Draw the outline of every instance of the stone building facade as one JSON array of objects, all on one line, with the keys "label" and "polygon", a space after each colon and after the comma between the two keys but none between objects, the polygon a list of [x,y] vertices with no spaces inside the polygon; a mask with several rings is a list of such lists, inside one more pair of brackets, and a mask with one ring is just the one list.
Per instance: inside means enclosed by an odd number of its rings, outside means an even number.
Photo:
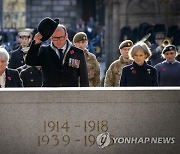
[{"label": "stone building facade", "polygon": [[26,3],[26,17],[27,27],[37,27],[38,22],[43,18],[46,17],[56,18],[60,18],[61,22],[67,26],[69,26],[73,25],[76,20],[76,7],[77,1],[75,0],[43,0],[45,1],[37,0],[27,0]]},{"label": "stone building facade", "polygon": [[42,0],[44,1],[38,0],[26,0],[26,26],[29,27],[36,27],[39,21],[43,18],[49,16],[47,17],[56,18],[60,18],[61,24],[62,22],[65,26],[74,28],[79,18],[81,18],[86,21],[88,21],[89,17],[91,16],[97,19],[102,23],[103,21],[102,22],[103,17],[100,17],[101,13],[99,9],[99,7],[103,5],[103,0],[55,0]]}]

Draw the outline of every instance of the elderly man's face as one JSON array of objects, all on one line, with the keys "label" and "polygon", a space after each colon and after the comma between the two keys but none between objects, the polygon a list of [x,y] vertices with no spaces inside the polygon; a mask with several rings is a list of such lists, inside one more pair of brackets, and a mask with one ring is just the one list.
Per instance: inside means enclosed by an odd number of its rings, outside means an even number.
[{"label": "elderly man's face", "polygon": [[57,28],[51,37],[51,40],[56,48],[60,49],[61,48],[65,45],[67,38],[68,40],[68,35],[62,27],[58,26]]},{"label": "elderly man's face", "polygon": [[8,63],[6,59],[4,57],[0,57],[0,75],[2,75],[2,74],[5,70]]}]

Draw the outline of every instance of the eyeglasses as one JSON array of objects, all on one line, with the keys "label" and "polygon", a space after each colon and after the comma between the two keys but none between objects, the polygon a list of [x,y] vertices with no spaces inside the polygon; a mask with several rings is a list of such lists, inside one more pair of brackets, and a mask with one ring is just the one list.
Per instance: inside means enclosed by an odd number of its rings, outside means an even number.
[{"label": "eyeglasses", "polygon": [[56,41],[60,40],[60,41],[64,40],[66,36],[60,36],[58,37],[52,37],[53,42],[54,41]]},{"label": "eyeglasses", "polygon": [[176,53],[173,52],[169,52],[171,53],[165,53],[165,55],[172,55]]}]

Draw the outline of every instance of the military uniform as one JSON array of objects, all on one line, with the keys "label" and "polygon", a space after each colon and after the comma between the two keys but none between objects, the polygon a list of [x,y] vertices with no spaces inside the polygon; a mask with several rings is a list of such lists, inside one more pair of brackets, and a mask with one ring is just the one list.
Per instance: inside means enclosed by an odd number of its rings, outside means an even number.
[{"label": "military uniform", "polygon": [[[173,61],[168,61],[166,58],[166,60],[162,62],[157,64],[158,65],[155,65],[156,70],[157,68],[158,78],[159,86],[180,86],[180,62],[179,62],[174,59]],[[162,54],[166,54],[164,53],[171,51],[175,52],[176,55],[177,51],[177,50],[175,46],[173,45],[169,45],[167,46],[163,49]]]},{"label": "military uniform", "polygon": [[[25,63],[24,57],[27,53],[29,48],[27,47],[23,47],[23,49],[21,44],[20,47],[17,49],[13,51],[12,52],[10,60],[8,67],[14,69],[16,69],[26,64]],[[30,32],[24,31],[20,32],[18,34],[20,38],[23,37],[28,37],[30,40],[30,34],[31,36]]]},{"label": "military uniform", "polygon": [[87,65],[88,71],[89,86],[92,87],[96,87],[100,86],[100,66],[97,60],[95,55],[89,52],[86,48],[82,48],[81,46],[77,46],[77,44],[75,43],[81,42],[86,43],[83,45],[87,45],[86,44],[87,43],[89,42],[85,42],[88,40],[87,35],[83,32],[78,32],[73,38],[73,43],[78,47],[82,49],[84,53]]},{"label": "military uniform", "polygon": [[112,63],[108,69],[106,73],[104,84],[105,87],[117,87],[119,86],[119,82],[123,67],[127,65],[130,65],[132,62],[132,60],[129,60],[129,62],[124,62],[123,58],[121,55],[120,58]]},{"label": "military uniform", "polygon": [[19,47],[18,49],[12,52],[9,65],[9,68],[15,69],[19,67],[24,65],[25,64],[24,57],[23,59],[24,54],[22,50],[22,47]]},{"label": "military uniform", "polygon": [[[122,70],[123,67],[132,63],[132,59],[131,61],[130,58],[128,62],[124,62],[123,57],[124,56],[120,56],[120,58],[112,63],[109,67],[106,73],[106,74],[104,82],[104,86],[107,87],[117,87],[119,86],[119,82]],[[133,42],[130,40],[124,40],[124,41],[120,43],[119,48],[120,52],[124,53],[123,48],[127,47],[129,48],[133,46]]]},{"label": "military uniform", "polygon": [[24,70],[20,73],[20,76],[23,82],[23,86],[26,87],[41,87],[42,85],[42,75],[41,70],[40,70],[35,66],[31,66],[33,67],[30,67]]},{"label": "military uniform", "polygon": [[100,66],[98,61],[97,60],[95,55],[91,53],[87,50],[84,50],[84,54],[86,59],[88,71],[89,85],[91,87],[96,87],[100,86]]}]

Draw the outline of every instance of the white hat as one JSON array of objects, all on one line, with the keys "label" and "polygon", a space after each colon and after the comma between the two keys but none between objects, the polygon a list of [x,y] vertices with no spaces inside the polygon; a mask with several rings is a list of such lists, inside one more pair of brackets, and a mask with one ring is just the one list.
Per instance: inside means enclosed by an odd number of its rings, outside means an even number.
[{"label": "white hat", "polygon": [[26,31],[21,31],[23,32],[19,32],[18,35],[21,36],[25,36],[30,37],[31,33],[30,35],[30,32]]}]

